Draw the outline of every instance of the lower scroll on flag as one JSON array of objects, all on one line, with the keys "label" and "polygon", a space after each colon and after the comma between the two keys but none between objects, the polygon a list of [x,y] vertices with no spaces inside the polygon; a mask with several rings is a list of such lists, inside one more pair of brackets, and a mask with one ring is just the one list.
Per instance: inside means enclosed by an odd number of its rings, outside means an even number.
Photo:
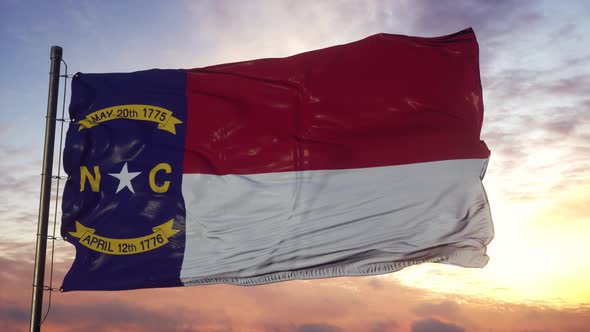
[{"label": "lower scroll on flag", "polygon": [[117,290],[219,283],[254,285],[286,280],[372,275],[392,272],[417,263],[434,262],[481,268],[487,263],[486,247],[493,237],[491,214],[482,182],[490,152],[479,136],[484,114],[478,59],[478,45],[472,29],[447,36],[427,38],[380,34],[355,42],[282,58],[255,60],[187,70],[149,70],[130,73],[76,74],[72,82],[71,117],[64,154],[64,167],[69,176],[63,195],[62,236],[76,247],[76,257],[63,282],[62,290]]}]

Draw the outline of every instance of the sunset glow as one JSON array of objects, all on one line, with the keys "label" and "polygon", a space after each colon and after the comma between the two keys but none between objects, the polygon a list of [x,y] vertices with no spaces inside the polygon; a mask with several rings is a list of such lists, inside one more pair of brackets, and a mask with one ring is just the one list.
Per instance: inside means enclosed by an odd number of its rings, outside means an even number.
[{"label": "sunset glow", "polygon": [[[23,331],[28,329],[47,89],[50,45],[62,45],[70,76],[77,72],[127,72],[152,68],[193,68],[227,62],[288,55],[352,41],[380,32],[420,36],[441,36],[472,26],[478,38],[485,113],[482,137],[492,152],[484,183],[492,211],[496,236],[488,248],[489,264],[481,270],[426,263],[381,276],[282,282],[263,286],[243,287],[220,285],[113,292],[55,292],[43,331],[397,331],[410,332],[521,331],[582,332],[590,330],[590,51],[590,5],[583,1],[488,1],[377,1],[148,1],[92,2],[64,1],[36,3],[12,0],[0,2],[0,41],[7,48],[1,53],[0,102],[3,118],[0,124],[0,169],[4,175],[0,181],[0,331]],[[74,249],[63,241],[56,241],[53,287],[59,287],[74,257]]]}]

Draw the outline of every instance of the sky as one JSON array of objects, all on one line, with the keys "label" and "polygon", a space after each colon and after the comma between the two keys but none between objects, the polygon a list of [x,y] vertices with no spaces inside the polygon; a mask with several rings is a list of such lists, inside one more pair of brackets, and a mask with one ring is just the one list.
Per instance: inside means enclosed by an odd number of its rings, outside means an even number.
[{"label": "sky", "polygon": [[[220,285],[113,292],[52,293],[51,310],[43,326],[45,331],[298,331],[303,332],[358,331],[459,332],[469,331],[588,332],[590,322],[590,158],[590,2],[569,0],[553,1],[500,0],[496,1],[391,1],[280,1],[36,1],[0,0],[0,111],[0,173],[0,284],[0,331],[20,331],[28,328],[47,94],[50,46],[62,45],[69,72],[126,72],[152,68],[192,68],[242,60],[284,56],[349,42],[380,32],[418,36],[441,36],[472,26],[478,38],[485,113],[482,136],[493,153],[484,182],[492,209],[496,235],[488,250],[490,261],[484,269],[469,269],[428,263],[381,276],[286,282],[250,287]],[[71,245],[56,241],[53,287],[58,287],[75,254]]]}]

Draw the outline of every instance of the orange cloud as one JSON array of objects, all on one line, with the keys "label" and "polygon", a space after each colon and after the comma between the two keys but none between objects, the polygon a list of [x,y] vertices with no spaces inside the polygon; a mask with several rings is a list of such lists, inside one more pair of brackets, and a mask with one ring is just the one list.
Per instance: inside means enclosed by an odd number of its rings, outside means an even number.
[{"label": "orange cloud", "polygon": [[[112,292],[82,292],[54,293],[51,311],[44,325],[44,331],[166,331],[283,331],[287,332],[340,331],[406,331],[410,332],[445,331],[451,332],[492,330],[497,331],[529,330],[566,331],[583,331],[590,323],[590,306],[558,309],[540,306],[506,303],[473,297],[443,295],[400,285],[393,277],[338,278],[321,280],[285,282],[261,286],[244,287],[220,285]],[[28,326],[32,271],[31,262],[20,257],[0,258],[1,275],[0,331],[26,330]],[[59,283],[70,262],[55,265],[56,277]]]}]

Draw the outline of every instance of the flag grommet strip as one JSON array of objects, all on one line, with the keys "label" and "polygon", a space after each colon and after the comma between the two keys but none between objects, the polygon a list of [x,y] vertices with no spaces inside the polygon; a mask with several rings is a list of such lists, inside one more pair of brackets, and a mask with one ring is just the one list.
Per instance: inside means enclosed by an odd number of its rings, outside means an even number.
[{"label": "flag grommet strip", "polygon": [[65,109],[67,90],[68,74],[68,67],[65,60],[61,59],[61,61],[64,66],[65,74],[59,76],[64,78],[64,89],[62,103],[61,117],[54,120],[60,123],[59,145],[58,150],[58,166],[57,175],[51,176],[52,180],[56,180],[56,194],[54,208],[52,235],[47,238],[52,241],[51,244],[50,272],[49,283],[46,290],[50,291],[49,292],[48,305],[45,313],[40,323],[40,325],[44,323],[48,316],[51,309],[52,292],[61,290],[58,288],[54,288],[53,285],[54,259],[55,245],[55,241],[60,239],[65,240],[63,237],[56,237],[56,229],[59,203],[60,183],[63,180],[68,180],[70,176],[62,176],[61,174],[64,133],[64,122],[70,122],[70,120],[65,118]]}]

